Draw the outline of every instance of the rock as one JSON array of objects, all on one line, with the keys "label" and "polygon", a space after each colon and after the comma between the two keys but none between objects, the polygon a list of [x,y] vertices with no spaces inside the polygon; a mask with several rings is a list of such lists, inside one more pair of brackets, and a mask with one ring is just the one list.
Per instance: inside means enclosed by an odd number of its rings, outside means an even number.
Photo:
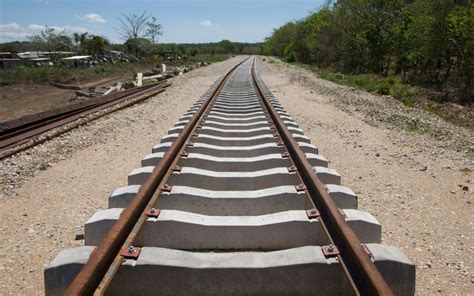
[{"label": "rock", "polygon": [[462,190],[465,191],[469,191],[469,187],[465,185],[466,186],[462,186]]},{"label": "rock", "polygon": [[427,171],[427,166],[423,166],[425,167],[418,169],[421,171]]},{"label": "rock", "polygon": [[48,169],[51,165],[49,163],[45,162],[43,163],[39,166],[40,171],[41,170],[43,170],[43,171]]},{"label": "rock", "polygon": [[103,87],[96,87],[94,90],[95,93],[103,94],[107,92],[110,89]]},{"label": "rock", "polygon": [[78,240],[83,240],[84,238],[84,234],[82,233],[77,233],[75,234],[75,238],[76,242]]},{"label": "rock", "polygon": [[375,154],[376,157],[380,157],[380,154],[378,153]]}]

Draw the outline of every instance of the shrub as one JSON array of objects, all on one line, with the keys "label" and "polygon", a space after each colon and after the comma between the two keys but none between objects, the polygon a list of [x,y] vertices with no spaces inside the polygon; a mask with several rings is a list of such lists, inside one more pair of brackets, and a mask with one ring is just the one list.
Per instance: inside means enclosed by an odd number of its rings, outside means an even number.
[{"label": "shrub", "polygon": [[289,51],[290,52],[286,53],[286,56],[285,57],[287,62],[292,63],[292,62],[296,62],[296,53],[293,51]]},{"label": "shrub", "polygon": [[389,83],[385,82],[383,82],[376,85],[376,92],[379,94],[384,95],[388,95],[390,92],[391,87]]}]

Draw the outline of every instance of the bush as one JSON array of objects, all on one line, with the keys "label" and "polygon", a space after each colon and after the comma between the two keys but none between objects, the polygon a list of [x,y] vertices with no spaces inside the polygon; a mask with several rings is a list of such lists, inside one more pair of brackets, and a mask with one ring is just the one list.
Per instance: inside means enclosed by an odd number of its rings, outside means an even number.
[{"label": "bush", "polygon": [[406,97],[408,96],[408,92],[411,86],[402,84],[396,84],[398,85],[394,85],[390,90],[390,95],[395,98],[399,100],[401,100]]},{"label": "bush", "polygon": [[291,63],[296,62],[296,53],[293,51],[289,51],[288,53],[287,51],[285,58],[287,62]]},{"label": "bush", "polygon": [[391,86],[390,84],[386,82],[383,82],[377,85],[376,86],[376,92],[379,94],[384,95],[388,95],[390,92]]}]

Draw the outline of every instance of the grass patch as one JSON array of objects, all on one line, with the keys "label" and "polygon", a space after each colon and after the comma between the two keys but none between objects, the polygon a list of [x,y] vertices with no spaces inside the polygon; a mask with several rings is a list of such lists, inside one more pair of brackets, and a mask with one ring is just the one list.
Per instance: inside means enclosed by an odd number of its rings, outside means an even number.
[{"label": "grass patch", "polygon": [[106,77],[115,74],[129,73],[132,77],[134,75],[146,66],[142,64],[124,63],[118,63],[116,64],[104,64],[89,68],[73,68],[60,65],[54,66],[32,67],[24,66],[20,66],[14,69],[0,70],[0,83],[5,84],[31,83],[38,84],[49,84],[53,82],[64,83],[71,83],[73,84],[96,78]]},{"label": "grass patch", "polygon": [[335,73],[324,70],[316,69],[318,70],[313,70],[322,78],[336,83],[361,89],[372,93],[376,93],[382,95],[390,95],[401,101],[406,105],[410,107],[414,107],[414,102],[412,94],[410,92],[411,86],[407,84],[402,83],[399,77],[395,76],[381,77],[383,76],[372,74],[353,74],[347,75],[340,73]]},{"label": "grass patch", "polygon": [[[400,77],[396,76],[389,76],[385,77],[373,74],[345,74],[318,68],[310,65],[298,64],[300,66],[310,70],[317,74],[320,78],[328,80],[338,84],[352,87],[380,95],[389,95],[400,101],[406,106],[420,108],[433,113],[439,116],[445,120],[457,125],[462,126],[474,131],[474,122],[472,118],[472,106],[464,107],[448,103],[439,103],[429,98],[435,97],[430,91],[409,85],[401,81]],[[419,133],[418,127],[411,127],[407,129]]]}]

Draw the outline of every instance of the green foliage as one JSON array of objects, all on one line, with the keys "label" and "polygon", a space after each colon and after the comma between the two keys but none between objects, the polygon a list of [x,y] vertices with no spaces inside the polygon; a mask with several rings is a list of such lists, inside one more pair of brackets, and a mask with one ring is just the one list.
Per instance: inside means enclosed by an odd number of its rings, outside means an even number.
[{"label": "green foliage", "polygon": [[14,69],[6,69],[0,71],[0,84],[34,83],[39,84],[49,84],[53,82],[66,83],[72,83],[72,84],[91,79],[108,76],[112,74],[120,74],[129,73],[131,77],[133,73],[143,69],[143,65],[139,64],[123,63],[119,63],[115,64],[105,64],[89,68],[72,68],[59,65],[48,67],[34,67],[20,66]]},{"label": "green foliage", "polygon": [[87,32],[82,34],[76,33],[73,34],[73,38],[76,44],[77,44],[78,52],[83,54],[92,55],[99,55],[103,54],[110,45],[109,41],[105,38],[100,36],[94,35],[89,35]]},{"label": "green foliage", "polygon": [[146,27],[145,37],[148,37],[152,44],[154,45],[156,44],[158,40],[158,36],[164,35],[163,34],[163,32],[162,25],[158,23],[156,18],[152,16],[152,20],[146,23]]},{"label": "green foliage", "polygon": [[154,53],[180,53],[187,54],[191,56],[214,54],[246,54],[250,55],[254,54],[256,55],[263,54],[263,43],[250,43],[232,42],[228,40],[224,40],[217,43],[202,43],[198,44],[194,43],[190,44],[176,44],[172,43],[166,44],[159,44],[154,46]]},{"label": "green foliage", "polygon": [[[465,104],[472,104],[474,93],[472,82],[474,73],[474,5],[470,0],[410,0],[339,0],[334,4],[318,11],[301,20],[290,22],[275,30],[265,43],[264,50],[265,54],[280,56],[286,60],[309,64],[347,74],[373,74],[385,76],[395,75],[405,82],[414,85],[418,85],[447,93],[446,99]],[[397,83],[393,81],[376,85],[371,82],[360,81],[363,76],[353,77],[352,84],[383,94],[388,94]]]},{"label": "green foliage", "polygon": [[[73,41],[71,37],[65,31],[57,32],[57,30],[53,28],[46,26],[44,30],[34,35],[28,37],[31,44],[35,46],[35,50],[48,51],[46,52],[63,51],[69,51],[73,49]],[[51,57],[55,63],[60,57],[53,55]]]},{"label": "green foliage", "polygon": [[135,57],[141,57],[150,54],[152,50],[152,45],[150,40],[143,38],[129,38],[124,44],[127,52],[131,54],[135,55]]},{"label": "green foliage", "polygon": [[222,53],[234,53],[236,48],[234,44],[234,43],[230,42],[232,41],[227,40],[222,40],[219,44],[221,54]]}]

